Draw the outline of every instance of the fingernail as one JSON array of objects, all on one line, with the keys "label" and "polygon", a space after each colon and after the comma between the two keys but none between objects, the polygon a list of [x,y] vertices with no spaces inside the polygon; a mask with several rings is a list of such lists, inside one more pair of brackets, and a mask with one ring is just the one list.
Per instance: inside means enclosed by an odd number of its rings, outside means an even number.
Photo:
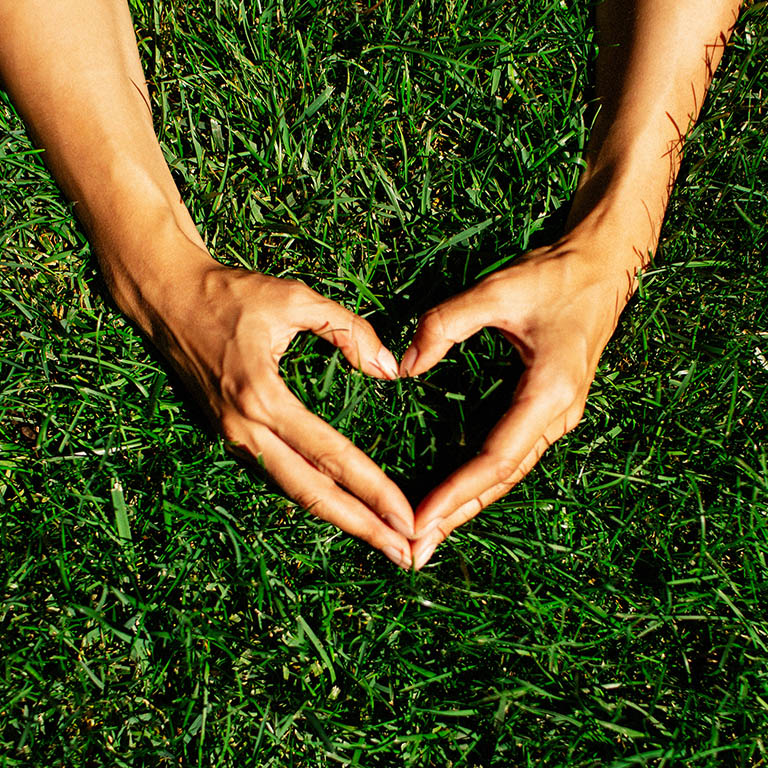
[{"label": "fingernail", "polygon": [[399,373],[396,359],[388,349],[382,347],[376,358],[377,365],[388,378],[395,379],[399,377]]},{"label": "fingernail", "polygon": [[408,539],[414,539],[414,534],[413,523],[396,512],[391,512],[385,515],[386,519],[394,529]]},{"label": "fingernail", "polygon": [[410,376],[410,372],[415,368],[415,364],[419,355],[419,350],[415,345],[411,345],[406,352],[401,362],[400,367],[401,375]]},{"label": "fingernail", "polygon": [[415,570],[420,570],[429,560],[436,549],[437,543],[431,543],[416,556],[414,563]]},{"label": "fingernail", "polygon": [[386,546],[382,548],[382,552],[393,562],[402,568],[407,569],[411,569],[411,560],[410,555],[405,556],[400,549],[392,546]]}]

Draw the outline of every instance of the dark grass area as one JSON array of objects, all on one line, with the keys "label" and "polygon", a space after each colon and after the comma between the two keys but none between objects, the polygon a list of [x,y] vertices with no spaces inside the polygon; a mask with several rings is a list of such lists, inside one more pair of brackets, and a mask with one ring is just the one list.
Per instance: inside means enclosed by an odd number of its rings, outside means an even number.
[{"label": "dark grass area", "polygon": [[[768,471],[766,464],[768,349],[766,238],[768,227],[766,5],[746,9],[688,149],[657,257],[604,355],[581,427],[556,444],[519,488],[448,539],[422,574],[403,574],[364,545],[298,511],[271,483],[233,460],[206,430],[159,360],[106,299],[86,242],[4,95],[0,99],[0,765],[67,766],[759,766],[768,760]],[[590,11],[572,3],[384,3],[367,13],[348,3],[205,3],[132,4],[164,150],[205,239],[222,262],[295,277],[366,316],[399,354],[420,312],[530,247],[556,235],[575,184],[590,120],[590,73],[594,55]],[[520,368],[516,356],[499,336],[485,331],[420,380],[378,383],[352,372],[322,341],[301,337],[283,362],[293,391],[397,477],[414,501],[474,449],[508,400]]]}]

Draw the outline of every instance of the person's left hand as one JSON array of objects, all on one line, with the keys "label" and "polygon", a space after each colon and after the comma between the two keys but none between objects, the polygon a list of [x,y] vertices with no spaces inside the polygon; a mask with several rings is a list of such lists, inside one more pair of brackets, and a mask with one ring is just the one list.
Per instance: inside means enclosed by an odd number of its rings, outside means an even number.
[{"label": "person's left hand", "polygon": [[479,454],[430,492],[416,510],[412,554],[415,569],[423,568],[437,546],[454,530],[507,492],[529,472],[550,445],[579,423],[600,355],[613,332],[621,312],[634,289],[634,274],[615,266],[616,241],[587,237],[566,236],[552,246],[527,253],[510,267],[494,273],[475,286],[428,311],[420,321],[411,345],[401,361],[400,375],[417,376],[434,366],[455,345],[488,325],[499,329],[518,350],[526,369],[514,393],[511,406],[486,439]]}]

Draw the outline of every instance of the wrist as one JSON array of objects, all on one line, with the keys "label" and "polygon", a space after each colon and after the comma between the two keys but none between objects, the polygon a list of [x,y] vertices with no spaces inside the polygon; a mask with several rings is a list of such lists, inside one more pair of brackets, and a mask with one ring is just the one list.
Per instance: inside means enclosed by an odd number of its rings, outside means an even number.
[{"label": "wrist", "polygon": [[649,263],[658,245],[661,227],[677,168],[677,162],[672,163],[668,155],[655,162],[646,155],[636,159],[628,155],[605,162],[589,162],[581,177],[573,200],[566,227],[568,234],[612,244],[604,256],[612,267],[634,273]]},{"label": "wrist", "polygon": [[684,137],[665,114],[664,120],[646,115],[642,119],[635,114],[613,117],[605,113],[598,118],[585,157],[586,166],[580,177],[569,215],[567,226],[568,232],[583,226],[589,229],[608,230],[619,246],[616,253],[623,266],[645,267],[656,250],[667,205],[681,163]]},{"label": "wrist", "polygon": [[119,309],[157,344],[166,335],[165,318],[173,313],[173,306],[184,299],[191,286],[200,281],[216,262],[207,251],[186,210],[177,199],[173,203],[155,189],[140,186],[127,195],[118,196],[119,200],[101,207],[114,213],[110,216],[89,217],[87,229],[103,275],[112,296]]}]

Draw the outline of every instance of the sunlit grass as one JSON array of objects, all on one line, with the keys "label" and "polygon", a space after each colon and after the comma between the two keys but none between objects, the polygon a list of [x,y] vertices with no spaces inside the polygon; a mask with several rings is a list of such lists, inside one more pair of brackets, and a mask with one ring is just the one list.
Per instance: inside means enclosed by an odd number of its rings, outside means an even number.
[{"label": "sunlit grass", "polygon": [[[105,299],[87,244],[4,95],[0,96],[0,541],[2,552],[0,704],[0,766],[502,766],[759,765],[768,758],[768,519],[766,444],[768,364],[766,138],[766,7],[758,2],[744,14],[689,147],[658,255],[603,357],[581,427],[553,447],[522,485],[448,540],[422,574],[404,574],[366,546],[315,520],[222,449],[156,356]],[[348,3],[208,4],[192,1],[132,5],[164,151],[207,243],[223,263],[295,277],[366,316],[395,352],[401,353],[421,312],[557,232],[574,186],[589,125],[592,24],[588,9],[544,0],[510,4],[384,3],[368,14]],[[474,447],[509,399],[520,365],[504,340],[489,330],[457,348],[434,372],[417,380],[378,383],[353,372],[325,342],[300,337],[283,362],[284,376],[297,395],[383,465],[415,501]]]}]

